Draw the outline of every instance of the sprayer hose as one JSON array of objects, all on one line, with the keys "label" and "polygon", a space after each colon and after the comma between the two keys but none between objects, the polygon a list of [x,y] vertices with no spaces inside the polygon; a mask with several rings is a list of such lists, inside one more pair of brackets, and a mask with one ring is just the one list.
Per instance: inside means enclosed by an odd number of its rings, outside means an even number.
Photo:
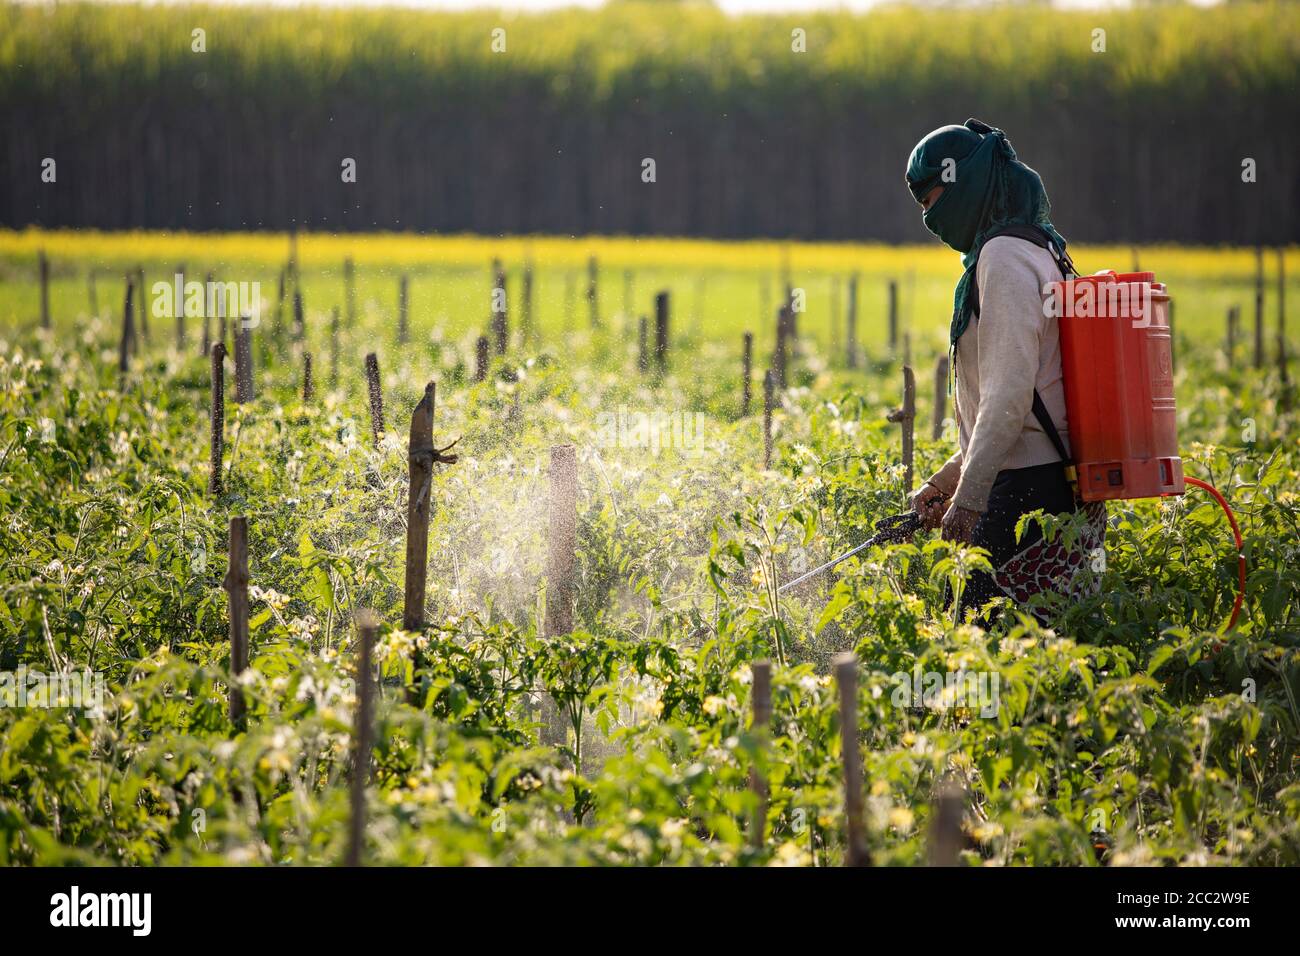
[{"label": "sprayer hose", "polygon": [[1185,476],[1185,482],[1205,490],[1216,500],[1227,516],[1235,539],[1238,561],[1238,589],[1231,615],[1226,630],[1231,630],[1235,625],[1243,603],[1246,586],[1246,561],[1243,540],[1234,514],[1222,494],[1212,485],[1195,477]]}]

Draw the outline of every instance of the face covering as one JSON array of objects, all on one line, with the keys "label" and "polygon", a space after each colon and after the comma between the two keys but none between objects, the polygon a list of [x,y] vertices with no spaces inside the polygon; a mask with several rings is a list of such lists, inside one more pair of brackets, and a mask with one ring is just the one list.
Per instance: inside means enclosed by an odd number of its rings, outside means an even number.
[{"label": "face covering", "polygon": [[1044,229],[1062,254],[1067,244],[1050,222],[1050,204],[1038,173],[1019,161],[1003,132],[971,118],[962,126],[946,126],[931,132],[916,145],[909,159],[906,177],[909,188],[918,202],[937,186],[943,186],[943,192],[922,217],[927,229],[963,256],[965,270],[955,289],[953,316],[950,328],[950,344],[953,348],[971,321],[974,304],[970,295],[974,268],[984,242],[1002,227],[1010,225],[1035,225]]}]

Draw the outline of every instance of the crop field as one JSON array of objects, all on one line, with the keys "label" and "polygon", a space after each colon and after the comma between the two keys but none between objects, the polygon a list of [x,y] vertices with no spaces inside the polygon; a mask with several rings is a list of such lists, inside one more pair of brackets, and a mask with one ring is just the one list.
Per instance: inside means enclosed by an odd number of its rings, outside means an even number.
[{"label": "crop field", "polygon": [[[0,864],[426,864],[913,865],[948,855],[966,865],[1300,864],[1300,447],[1300,417],[1280,319],[1300,297],[1296,250],[1079,247],[1080,270],[1147,268],[1168,284],[1175,304],[1175,380],[1184,467],[1225,494],[1245,538],[1247,593],[1233,629],[1237,552],[1221,511],[1206,494],[1111,504],[1098,596],[1044,607],[1050,627],[1008,607],[987,629],[956,617],[948,598],[988,557],[929,534],[867,550],[795,591],[776,587],[868,538],[878,520],[907,509],[902,437],[903,364],[916,371],[914,487],[953,451],[951,399],[934,363],[943,355],[958,257],[937,247],[669,240],[0,231],[0,673],[22,675],[0,686]],[[175,275],[258,287],[247,321],[174,314]],[[796,304],[783,385],[764,393],[788,286]],[[249,379],[234,374],[241,326],[248,326]],[[656,347],[658,294],[667,292],[664,349]],[[246,527],[247,581],[231,537]],[[751,376],[741,373],[745,333],[753,333]],[[89,692],[76,707],[57,693],[72,684]],[[1256,364],[1256,295],[1262,293],[1260,362]],[[954,798],[962,811],[947,833],[941,818]]]}]

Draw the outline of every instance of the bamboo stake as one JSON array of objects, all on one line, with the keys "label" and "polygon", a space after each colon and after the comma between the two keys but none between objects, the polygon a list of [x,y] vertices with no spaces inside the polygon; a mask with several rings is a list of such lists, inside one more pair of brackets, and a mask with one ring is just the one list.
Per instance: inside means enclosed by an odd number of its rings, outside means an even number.
[{"label": "bamboo stake", "polygon": [[965,791],[961,785],[950,779],[945,779],[938,785],[933,803],[928,837],[929,865],[936,867],[950,867],[959,865],[961,849],[965,841],[962,827],[965,814]]},{"label": "bamboo stake", "polygon": [[589,306],[590,328],[595,329],[600,328],[599,300],[598,291],[598,265],[596,256],[590,256],[588,262],[588,276],[587,297]]},{"label": "bamboo stake", "polygon": [[304,351],[303,358],[302,400],[305,405],[310,403],[314,400],[315,389],[313,375],[313,369],[312,354]]},{"label": "bamboo stake", "polygon": [[940,355],[936,361],[934,376],[934,397],[932,421],[932,440],[938,440],[942,437],[947,408],[947,387],[949,372],[949,355],[945,353]]},{"label": "bamboo stake", "polygon": [[905,493],[910,494],[912,488],[914,473],[914,433],[915,411],[915,377],[911,367],[905,365],[903,369],[904,379],[903,405],[889,413],[887,421],[902,424],[902,455],[905,468]]},{"label": "bamboo stake", "polygon": [[493,265],[494,276],[491,307],[490,327],[495,343],[496,355],[505,355],[508,343],[508,321],[506,283],[506,276],[499,260],[494,260]]},{"label": "bamboo stake", "polygon": [[365,608],[356,614],[359,636],[356,671],[357,703],[354,720],[350,786],[349,836],[346,865],[359,868],[363,863],[366,822],[366,791],[370,780],[373,737],[374,694],[372,656],[378,628],[377,618],[373,611]]},{"label": "bamboo stake", "polygon": [[474,379],[475,382],[482,382],[486,380],[489,366],[489,339],[485,336],[479,336],[476,343],[476,363]]},{"label": "bamboo stake", "polygon": [[1262,247],[1257,245],[1255,251],[1256,268],[1255,285],[1254,367],[1262,370],[1264,363],[1264,268]]},{"label": "bamboo stake", "polygon": [[250,318],[245,315],[237,325],[234,336],[235,352],[236,402],[240,404],[251,403],[254,399],[252,331],[249,325]]},{"label": "bamboo stake", "polygon": [[240,675],[248,668],[249,650],[249,631],[247,518],[243,516],[233,516],[229,523],[229,552],[228,569],[222,585],[228,593],[230,654],[229,715],[232,726],[239,731],[246,729],[246,703],[242,690],[238,685]]},{"label": "bamboo stake", "polygon": [[846,363],[848,368],[853,369],[858,367],[857,323],[858,311],[858,277],[855,273],[849,278],[846,342]]},{"label": "bamboo stake", "polygon": [[399,279],[398,302],[398,343],[403,345],[409,343],[408,306],[408,278],[404,273]]},{"label": "bamboo stake", "polygon": [[857,736],[857,661],[853,654],[845,653],[835,658],[835,674],[839,689],[840,723],[845,793],[845,808],[847,820],[847,843],[844,865],[855,867],[869,866],[871,862],[866,842],[866,832],[864,819],[863,772]]},{"label": "bamboo stake", "polygon": [[208,489],[213,498],[219,498],[223,492],[222,469],[222,460],[224,448],[224,362],[226,351],[224,344],[219,342],[213,345],[210,355],[211,365],[210,453],[210,475]]},{"label": "bamboo stake", "polygon": [[365,362],[372,426],[372,431],[375,445],[377,449],[386,430],[384,420],[382,391],[378,361],[376,353],[372,352],[366,355]]},{"label": "bamboo stake", "polygon": [[763,415],[764,449],[764,470],[770,468],[773,447],[772,432],[774,378],[771,368],[764,372],[763,387],[764,406]]},{"label": "bamboo stake", "polygon": [[51,318],[49,296],[49,275],[50,271],[48,258],[43,248],[38,254],[38,263],[40,287],[40,317],[41,327],[47,330],[51,328]]},{"label": "bamboo stake", "polygon": [[133,322],[134,309],[133,305],[134,283],[129,275],[126,281],[125,298],[122,329],[119,347],[118,371],[124,375],[129,369],[129,361],[135,338]]},{"label": "bamboo stake", "polygon": [[[771,693],[771,666],[769,661],[754,661],[751,667],[753,681],[752,686],[753,731],[765,738],[772,714]],[[750,831],[750,844],[757,849],[765,845],[765,836],[767,815],[768,787],[765,776],[758,767],[753,766],[750,773],[750,789],[755,794],[756,805]]]},{"label": "bamboo stake", "polygon": [[655,359],[656,371],[659,376],[666,374],[668,363],[670,311],[670,296],[668,291],[662,291],[656,294],[655,303]]},{"label": "bamboo stake", "polygon": [[749,414],[752,396],[752,368],[753,332],[745,332],[743,340],[742,365],[742,392],[741,417],[745,417]]}]

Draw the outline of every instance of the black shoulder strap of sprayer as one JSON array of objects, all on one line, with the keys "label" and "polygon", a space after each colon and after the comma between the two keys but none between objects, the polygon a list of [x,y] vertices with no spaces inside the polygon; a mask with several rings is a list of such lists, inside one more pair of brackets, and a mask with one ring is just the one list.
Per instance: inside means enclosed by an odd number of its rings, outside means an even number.
[{"label": "black shoulder strap of sprayer", "polygon": [[[990,234],[986,240],[1005,235],[1028,241],[1049,251],[1065,279],[1074,277],[1076,273],[1072,260],[1064,250],[1059,250],[1046,231],[1035,225],[1008,225]],[[1036,387],[1033,392],[1032,412],[1063,461],[1069,464],[1070,460],[1063,441]],[[978,319],[980,314],[977,278],[977,261],[972,267],[970,295],[974,317]]]}]

